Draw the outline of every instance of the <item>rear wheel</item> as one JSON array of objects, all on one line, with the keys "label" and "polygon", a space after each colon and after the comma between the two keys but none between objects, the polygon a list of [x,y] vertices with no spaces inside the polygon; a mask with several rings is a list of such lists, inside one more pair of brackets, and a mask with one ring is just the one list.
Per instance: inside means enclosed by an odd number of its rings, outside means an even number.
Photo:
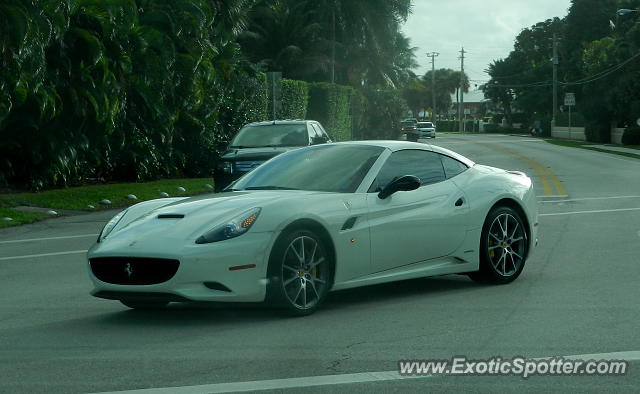
[{"label": "rear wheel", "polygon": [[119,300],[122,304],[130,308],[140,310],[154,310],[161,309],[168,305],[168,302],[160,301],[151,301],[129,300]]},{"label": "rear wheel", "polygon": [[301,316],[308,315],[314,312],[324,300],[329,290],[333,274],[333,263],[323,239],[314,232],[307,230],[294,230],[280,237],[272,251],[269,264],[269,276],[268,301],[275,304],[294,316]]},{"label": "rear wheel", "polygon": [[509,207],[499,207],[492,210],[487,217],[483,228],[480,245],[480,267],[479,271],[469,274],[470,278],[477,281],[498,284],[510,283],[520,275],[524,267],[528,244],[527,233],[523,221],[518,212]]}]

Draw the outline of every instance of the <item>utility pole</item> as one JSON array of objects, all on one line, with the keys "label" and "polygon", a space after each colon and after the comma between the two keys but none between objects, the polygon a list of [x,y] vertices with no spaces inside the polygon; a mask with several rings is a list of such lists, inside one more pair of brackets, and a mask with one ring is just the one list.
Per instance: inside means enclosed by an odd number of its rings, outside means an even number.
[{"label": "utility pole", "polygon": [[427,57],[431,57],[432,69],[432,84],[431,88],[432,92],[432,108],[431,115],[432,123],[434,123],[435,125],[436,119],[436,105],[435,82],[435,57],[439,56],[439,52],[430,52],[432,53],[427,53]]},{"label": "utility pole", "polygon": [[463,46],[460,52],[461,54],[460,58],[461,62],[461,73],[460,78],[459,97],[460,97],[459,104],[458,112],[459,124],[459,131],[464,132],[463,110],[464,102],[464,92],[463,94],[464,86],[464,59],[465,51]]},{"label": "utility pole", "polygon": [[557,96],[558,85],[557,70],[558,62],[559,64],[558,57],[558,48],[557,35],[555,32],[553,35],[553,60],[552,58],[553,66],[553,100],[552,121],[552,125],[555,126],[557,111],[558,107]]}]

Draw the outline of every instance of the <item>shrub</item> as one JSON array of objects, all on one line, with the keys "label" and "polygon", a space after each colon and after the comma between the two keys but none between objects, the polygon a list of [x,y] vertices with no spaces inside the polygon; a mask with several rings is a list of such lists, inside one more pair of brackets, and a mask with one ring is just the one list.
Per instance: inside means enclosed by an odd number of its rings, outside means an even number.
[{"label": "shrub", "polygon": [[329,134],[332,140],[337,141],[344,141],[352,139],[352,120],[349,111],[351,98],[354,93],[353,89],[349,87],[327,83],[313,83],[308,85],[309,99],[309,103],[307,113],[307,118],[318,121],[322,124]]},{"label": "shrub", "polygon": [[484,127],[484,131],[487,133],[502,133],[503,131],[499,124],[489,123],[491,124],[485,124]]},{"label": "shrub", "polygon": [[587,141],[593,142],[604,143],[610,143],[610,125],[608,122],[600,121],[592,121],[587,123],[585,127],[585,134]]},{"label": "shrub", "polygon": [[[585,118],[581,113],[577,112],[572,112],[571,117],[571,127],[585,127]],[[568,112],[564,112],[556,114],[556,126],[565,127],[569,127],[569,116]]]},{"label": "shrub", "polygon": [[457,121],[449,120],[441,120],[436,122],[436,125],[437,131],[444,132],[453,132],[458,131],[458,123]]},{"label": "shrub", "polygon": [[627,145],[640,145],[640,127],[636,126],[626,128],[622,137],[622,144]]},{"label": "shrub", "polygon": [[397,139],[400,134],[400,121],[404,115],[408,110],[408,106],[404,98],[402,98],[400,90],[384,89],[367,89],[362,92],[365,95],[367,104],[366,111],[367,126],[363,134],[363,138],[368,139]]},{"label": "shrub", "polygon": [[[281,92],[282,96],[281,101],[281,107],[277,113],[277,119],[305,119],[307,114],[307,110],[309,95],[307,83],[303,81],[283,79],[281,81]],[[269,106],[271,104],[271,97]]]}]

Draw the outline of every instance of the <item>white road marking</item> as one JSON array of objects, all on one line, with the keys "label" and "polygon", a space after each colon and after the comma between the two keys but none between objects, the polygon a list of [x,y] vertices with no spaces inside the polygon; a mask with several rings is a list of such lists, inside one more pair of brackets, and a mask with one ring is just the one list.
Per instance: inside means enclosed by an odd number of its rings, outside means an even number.
[{"label": "white road marking", "polygon": [[25,239],[5,241],[0,241],[0,244],[6,244],[26,242],[42,241],[67,239],[82,238],[96,237],[99,235],[97,234],[86,234],[84,235],[64,236],[39,238]]},{"label": "white road marking", "polygon": [[553,213],[539,214],[538,216],[544,217],[545,216],[561,216],[581,214],[604,213],[620,212],[633,211],[640,211],[640,207],[636,208],[627,208],[615,209],[595,210],[579,211],[565,212]]},{"label": "white road marking", "polygon": [[[420,376],[401,376],[397,370],[390,371],[355,373],[291,378],[267,380],[222,383],[188,386],[143,389],[109,392],[113,394],[117,393],[140,394],[199,394],[258,391],[267,390],[276,390],[358,383],[368,383],[410,379],[417,379],[434,378],[434,375]],[[567,359],[588,360],[612,360],[635,361],[640,360],[640,351],[621,352],[562,356]],[[532,360],[540,360],[543,358],[535,358]],[[106,392],[98,394],[109,394]]]},{"label": "white road marking", "polygon": [[89,250],[78,250],[74,251],[59,252],[40,254],[26,255],[16,256],[4,257],[0,257],[0,261],[13,260],[31,258],[54,256],[66,255],[86,253]]},{"label": "white road marking", "polygon": [[[563,195],[545,195],[537,196],[537,199],[542,201],[539,202],[553,202],[566,201],[570,201],[568,200],[563,200],[561,199],[565,199],[569,196],[565,194]],[[551,201],[546,201],[548,199]]]},{"label": "white road marking", "polygon": [[[640,198],[640,196],[612,196],[610,197],[597,197],[577,198],[560,200],[542,201],[539,202],[543,203],[552,203],[567,202],[580,201],[597,200],[620,199],[627,199]],[[538,198],[543,198],[546,196],[538,196]]]}]

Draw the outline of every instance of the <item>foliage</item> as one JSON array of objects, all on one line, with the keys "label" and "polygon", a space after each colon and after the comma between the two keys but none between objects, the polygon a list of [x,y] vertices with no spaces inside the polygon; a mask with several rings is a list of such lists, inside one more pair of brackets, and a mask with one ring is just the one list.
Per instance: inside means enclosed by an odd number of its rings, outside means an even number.
[{"label": "foliage", "polygon": [[587,121],[585,128],[585,134],[587,141],[601,143],[609,143],[611,140],[611,123],[604,121]]},{"label": "foliage", "polygon": [[626,128],[622,137],[622,144],[627,145],[640,145],[640,127],[636,126],[632,127]]},{"label": "foliage", "polygon": [[200,0],[168,2],[159,0],[5,0],[0,8],[0,181],[38,189],[50,185],[65,185],[80,182],[88,178],[147,179],[184,173],[191,175],[208,172],[216,136],[225,134],[236,111],[238,98],[245,94],[235,89],[245,87],[231,79],[257,79],[256,71],[244,65],[235,38],[244,25],[244,14],[252,0]]},{"label": "foliage", "polygon": [[253,61],[269,71],[282,71],[284,77],[309,81],[330,81],[355,87],[368,86],[401,86],[413,77],[411,70],[416,66],[415,55],[408,38],[400,31],[400,24],[407,18],[411,8],[411,0],[259,0],[252,10],[250,28],[240,36],[243,52]]},{"label": "foliage", "polygon": [[309,97],[308,118],[319,121],[326,130],[333,141],[344,141],[352,139],[352,121],[349,109],[352,95],[354,89],[344,86],[326,83],[313,83],[309,85]]},{"label": "foliage", "polygon": [[[585,127],[585,118],[581,113],[577,112],[571,112],[571,127]],[[558,113],[556,119],[556,123],[555,121],[556,126],[567,127],[569,126],[569,112],[561,112],[563,113]]]},{"label": "foliage", "polygon": [[[558,69],[559,88],[558,101],[562,106],[562,98],[566,92],[575,93],[577,101],[576,112],[582,115],[590,137],[593,141],[608,140],[605,124],[633,124],[638,113],[630,104],[640,99],[640,41],[640,26],[637,22],[637,13],[615,17],[616,9],[625,8],[636,9],[639,5],[637,0],[572,0],[567,16],[563,19],[550,19],[523,30],[516,39],[513,50],[507,58],[494,61],[489,67],[490,81],[482,87],[487,97],[502,107],[509,123],[513,123],[510,114],[517,108],[529,114],[544,117],[550,116],[552,110],[551,79],[553,34],[557,36],[559,60]],[[567,124],[566,115],[558,112],[556,124]],[[580,115],[576,115],[576,125],[582,124]]]},{"label": "foliage", "polygon": [[277,119],[304,119],[306,118],[309,95],[307,83],[303,81],[299,81],[283,79],[281,82],[281,100],[282,102],[280,110],[277,114]]},{"label": "foliage", "polygon": [[408,109],[406,101],[402,98],[399,90],[393,89],[367,89],[362,92],[366,98],[367,104],[366,116],[367,122],[367,126],[363,135],[363,139],[388,139],[393,140],[398,139],[400,132],[400,121]]},{"label": "foliage", "polygon": [[[410,109],[416,117],[421,110],[432,107],[433,82],[432,71],[428,71],[422,78],[415,78],[404,86],[402,93]],[[436,113],[441,114],[446,113],[450,108],[452,104],[451,94],[458,96],[461,76],[461,72],[448,69],[437,69],[434,74],[435,78],[436,106]],[[468,77],[465,73],[464,78],[463,91],[467,93],[470,86]]]}]

